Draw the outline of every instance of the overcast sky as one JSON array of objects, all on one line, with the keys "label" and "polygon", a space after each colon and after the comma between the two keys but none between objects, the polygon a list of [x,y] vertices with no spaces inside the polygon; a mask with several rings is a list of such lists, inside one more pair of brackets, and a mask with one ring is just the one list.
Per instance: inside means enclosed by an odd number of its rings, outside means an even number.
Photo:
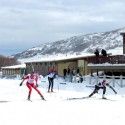
[{"label": "overcast sky", "polygon": [[125,0],[0,0],[0,54],[6,55],[10,55],[15,54],[22,51],[39,45],[46,42],[52,42],[57,40],[69,38],[69,37],[84,34],[96,32],[103,32],[125,27]]}]

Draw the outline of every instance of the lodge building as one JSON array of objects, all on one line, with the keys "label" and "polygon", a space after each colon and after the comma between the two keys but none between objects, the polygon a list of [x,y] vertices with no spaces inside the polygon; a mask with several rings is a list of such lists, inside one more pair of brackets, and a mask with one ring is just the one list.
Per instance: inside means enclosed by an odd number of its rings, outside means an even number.
[{"label": "lodge building", "polygon": [[63,76],[63,70],[69,68],[71,71],[75,69],[75,70],[79,69],[82,75],[83,75],[87,74],[88,70],[87,72],[87,63],[85,59],[87,57],[78,57],[74,58],[70,58],[58,60],[41,61],[27,62],[26,63],[26,71],[27,73],[31,73],[33,70],[38,73],[44,76],[47,75],[49,70],[52,69],[57,72],[59,76]]},{"label": "lodge building", "polygon": [[21,64],[19,65],[15,65],[11,66],[1,67],[2,75],[2,77],[18,77],[16,76],[21,77],[25,74],[26,66],[25,64]]}]

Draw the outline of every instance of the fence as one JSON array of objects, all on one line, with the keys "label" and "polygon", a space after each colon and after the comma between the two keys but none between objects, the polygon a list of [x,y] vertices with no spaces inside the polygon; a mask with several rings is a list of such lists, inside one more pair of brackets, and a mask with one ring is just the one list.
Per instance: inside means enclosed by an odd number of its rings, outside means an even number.
[{"label": "fence", "polygon": [[117,85],[121,87],[125,87],[125,76],[119,75],[121,76],[109,76],[105,75],[101,77],[99,76],[90,76],[89,80],[89,84],[98,84],[100,80],[101,81],[104,79],[108,79],[109,83],[110,84],[114,87]]}]

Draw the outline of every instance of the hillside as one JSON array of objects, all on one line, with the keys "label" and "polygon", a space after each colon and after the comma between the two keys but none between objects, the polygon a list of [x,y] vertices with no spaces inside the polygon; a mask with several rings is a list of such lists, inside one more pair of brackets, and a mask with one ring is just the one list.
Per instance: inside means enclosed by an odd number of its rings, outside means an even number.
[{"label": "hillside", "polygon": [[[120,33],[125,31],[125,28],[121,28],[123,29],[119,29],[111,31],[99,33],[95,33],[83,35],[77,36],[72,37],[65,40],[55,41],[56,42],[45,43],[27,50],[20,53],[15,54],[14,57],[16,57],[18,59],[25,59],[41,57],[41,56],[44,57],[50,55],[70,55],[74,54],[78,55],[82,55],[83,53],[87,53],[92,54],[97,47],[100,51],[103,48],[110,52],[112,50],[114,51],[120,48],[121,50],[122,48],[123,44],[122,37],[120,34]],[[119,54],[123,53],[122,52],[122,49],[120,52]]]}]

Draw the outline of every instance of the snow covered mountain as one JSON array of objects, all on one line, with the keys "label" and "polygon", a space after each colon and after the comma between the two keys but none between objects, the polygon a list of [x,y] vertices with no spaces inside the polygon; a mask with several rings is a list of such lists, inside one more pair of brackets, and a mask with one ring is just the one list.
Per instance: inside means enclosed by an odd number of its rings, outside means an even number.
[{"label": "snow covered mountain", "polygon": [[[36,57],[52,55],[56,55],[60,54],[65,55],[69,54],[72,55],[72,54],[81,55],[84,53],[88,53],[92,54],[97,47],[100,51],[102,48],[108,50],[106,51],[115,50],[118,48],[122,49],[123,44],[122,37],[120,34],[121,32],[125,32],[125,28],[121,28],[123,29],[119,29],[111,31],[106,32],[96,33],[89,34],[77,36],[72,37],[65,40],[63,40],[47,43],[41,44],[40,46],[31,48],[21,53],[16,54],[13,56],[19,59],[33,58]],[[122,52],[122,51],[123,50],[119,51]]]}]

